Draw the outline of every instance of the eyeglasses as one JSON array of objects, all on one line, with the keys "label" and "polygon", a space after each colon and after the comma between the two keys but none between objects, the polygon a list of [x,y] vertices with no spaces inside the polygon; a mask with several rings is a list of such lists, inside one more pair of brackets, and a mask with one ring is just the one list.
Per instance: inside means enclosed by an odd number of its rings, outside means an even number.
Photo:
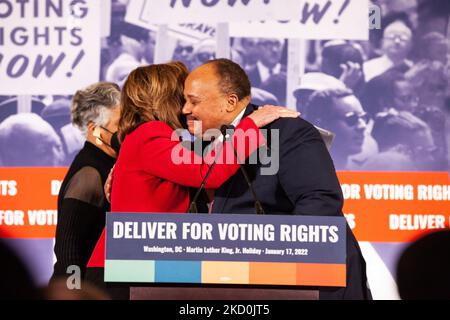
[{"label": "eyeglasses", "polygon": [[395,41],[398,40],[404,42],[406,42],[410,40],[411,38],[409,36],[405,35],[394,34],[392,35],[386,35],[383,39]]},{"label": "eyeglasses", "polygon": [[395,98],[404,103],[418,103],[419,101],[419,97],[416,95],[397,95]]},{"label": "eyeglasses", "polygon": [[104,130],[111,134],[113,134],[115,133],[106,128],[100,125],[99,127]]},{"label": "eyeglasses", "polygon": [[191,54],[193,51],[193,46],[178,46],[177,48],[176,46],[175,53],[179,54],[183,52],[185,52],[189,54]]},{"label": "eyeglasses", "polygon": [[200,52],[195,55],[195,56],[199,62],[204,63],[210,60],[216,59],[215,58],[215,53],[204,52]]},{"label": "eyeglasses", "polygon": [[264,41],[260,41],[259,44],[265,47],[275,48],[279,48],[282,47],[283,44],[281,42],[277,41],[262,40]]},{"label": "eyeglasses", "polygon": [[360,113],[353,112],[349,112],[345,114],[344,119],[347,125],[351,126],[355,126],[359,124],[360,119],[361,120],[366,124],[369,122],[370,118],[366,112]]}]

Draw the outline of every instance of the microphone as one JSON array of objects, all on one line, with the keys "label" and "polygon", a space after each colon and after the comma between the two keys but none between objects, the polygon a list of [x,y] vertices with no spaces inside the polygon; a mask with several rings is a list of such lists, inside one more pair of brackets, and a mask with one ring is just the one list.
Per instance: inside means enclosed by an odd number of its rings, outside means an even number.
[{"label": "microphone", "polygon": [[[194,196],[193,199],[190,204],[188,209],[188,213],[198,213],[198,209],[196,203],[199,197],[201,192],[203,189],[205,184],[211,173],[211,172],[215,165],[219,156],[223,149],[223,144],[222,145],[222,149],[220,149],[217,153],[215,158],[213,162],[209,168],[200,186]],[[224,144],[225,140],[226,132],[225,132],[228,127],[229,126],[223,125],[220,130],[223,137],[224,138],[223,142]],[[214,144],[214,141],[210,142]]]},{"label": "microphone", "polygon": [[[232,150],[233,149],[235,156],[238,161],[240,168],[246,182],[253,197],[254,201],[255,208],[256,214],[265,214],[265,212],[261,203],[261,202],[256,194],[247,172],[238,156],[238,155],[235,148],[233,146]],[[236,128],[232,125],[228,126],[224,125],[221,127],[221,131],[224,137],[226,137],[225,131],[229,130],[233,130]]]},{"label": "microphone", "polygon": [[226,133],[227,129],[235,130],[234,129],[236,128],[232,125],[222,125],[220,129],[221,133],[225,139],[226,137]]}]

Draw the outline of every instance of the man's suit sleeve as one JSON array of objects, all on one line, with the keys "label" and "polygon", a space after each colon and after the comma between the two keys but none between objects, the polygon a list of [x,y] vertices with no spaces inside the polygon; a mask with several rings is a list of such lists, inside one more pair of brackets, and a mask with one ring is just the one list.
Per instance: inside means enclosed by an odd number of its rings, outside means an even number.
[{"label": "man's suit sleeve", "polygon": [[293,211],[294,214],[309,215],[342,215],[343,198],[340,186],[331,157],[318,131],[309,123],[301,119],[287,119],[280,121],[280,159],[279,180],[285,192],[295,207]]}]

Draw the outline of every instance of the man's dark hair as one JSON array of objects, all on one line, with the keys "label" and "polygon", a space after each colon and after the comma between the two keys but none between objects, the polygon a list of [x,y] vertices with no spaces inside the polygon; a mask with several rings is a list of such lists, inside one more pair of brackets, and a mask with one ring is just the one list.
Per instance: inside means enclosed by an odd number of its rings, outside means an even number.
[{"label": "man's dark hair", "polygon": [[[334,100],[354,95],[353,91],[349,89],[327,89],[325,90],[317,91],[312,94],[309,99],[306,106],[306,116],[307,120],[314,124],[321,125],[326,125],[326,123],[322,123],[323,121],[327,122],[328,119],[333,120],[333,114],[330,113],[330,109],[333,104],[334,106]],[[323,128],[327,129],[326,127]]]},{"label": "man's dark hair", "polygon": [[388,150],[388,149],[398,145],[403,145],[411,147],[416,143],[411,139],[413,135],[420,131],[430,131],[429,126],[422,120],[411,113],[406,111],[395,112],[391,112],[379,113],[375,119],[375,120],[371,134],[376,141],[381,152]]},{"label": "man's dark hair", "polygon": [[333,76],[338,78],[342,75],[342,71],[341,64],[349,62],[353,62],[358,64],[362,66],[364,60],[361,51],[354,45],[350,43],[344,43],[346,44],[330,45],[324,47],[322,53],[322,72]]},{"label": "man's dark hair", "polygon": [[212,64],[215,68],[217,74],[219,78],[219,84],[221,91],[225,94],[230,94],[234,93],[238,96],[239,100],[251,95],[251,87],[249,79],[247,75],[243,69],[236,63],[228,59],[222,59],[214,59],[206,63],[208,64]]},{"label": "man's dark hair", "polygon": [[361,96],[361,101],[363,104],[365,109],[373,119],[377,113],[384,111],[384,109],[395,106],[394,100],[396,92],[395,84],[398,82],[405,81],[403,66],[397,66],[399,67],[394,67],[367,82],[364,90]]}]

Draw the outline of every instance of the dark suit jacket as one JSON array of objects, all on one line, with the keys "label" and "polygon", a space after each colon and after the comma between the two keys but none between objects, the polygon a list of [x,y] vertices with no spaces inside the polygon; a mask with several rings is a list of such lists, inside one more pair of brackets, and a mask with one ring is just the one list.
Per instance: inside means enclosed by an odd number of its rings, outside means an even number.
[{"label": "dark suit jacket", "polygon": [[262,81],[261,78],[259,71],[256,65],[254,65],[254,67],[248,70],[246,70],[246,72],[248,76],[252,87],[258,87],[260,86]]},{"label": "dark suit jacket", "polygon": [[[261,78],[261,75],[259,70],[257,66],[255,65],[254,67],[245,70],[249,78],[252,87],[254,87],[261,88],[270,78],[263,82]],[[287,74],[287,69],[286,65],[282,64],[281,68],[279,73],[283,74]],[[267,89],[268,88],[264,89],[267,90]],[[278,74],[273,74],[276,75]]]},{"label": "dark suit jacket", "polygon": [[[249,175],[258,198],[262,201],[263,208],[267,214],[287,214],[333,216],[342,216],[343,196],[331,157],[318,131],[308,122],[300,118],[294,119],[282,118],[268,125],[265,129],[279,129],[279,169],[276,175],[262,175],[261,170],[264,166],[259,162],[255,164],[246,164],[245,167]],[[347,288],[324,288],[320,290],[320,299],[370,299],[371,295],[367,287],[366,270],[365,263],[357,242],[351,230],[347,227]],[[254,200],[242,174],[239,170],[235,175],[226,181],[215,193],[213,212],[218,213],[249,214],[255,214]],[[278,150],[268,134],[268,145],[273,155]],[[248,115],[257,107],[251,104],[247,107],[244,117]]]}]

